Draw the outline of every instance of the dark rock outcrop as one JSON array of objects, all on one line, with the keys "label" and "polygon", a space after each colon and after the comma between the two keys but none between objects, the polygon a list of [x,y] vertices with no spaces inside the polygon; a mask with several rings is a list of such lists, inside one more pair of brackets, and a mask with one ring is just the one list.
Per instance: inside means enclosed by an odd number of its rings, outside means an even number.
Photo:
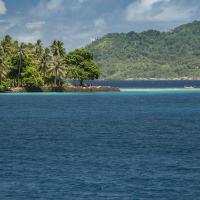
[{"label": "dark rock outcrop", "polygon": [[90,87],[18,87],[10,88],[7,90],[2,92],[12,93],[16,93],[33,92],[72,92],[70,93],[77,92],[119,92],[120,90],[119,88],[106,86],[94,86]]}]

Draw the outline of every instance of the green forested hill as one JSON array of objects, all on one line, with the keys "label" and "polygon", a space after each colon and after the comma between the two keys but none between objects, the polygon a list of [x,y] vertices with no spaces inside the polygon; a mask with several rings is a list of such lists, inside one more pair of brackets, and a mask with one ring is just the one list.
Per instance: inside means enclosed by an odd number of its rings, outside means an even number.
[{"label": "green forested hill", "polygon": [[133,32],[125,33],[118,33],[108,34],[87,46],[94,54],[95,61],[98,63],[102,71],[102,78],[110,79],[147,78],[167,78],[171,79],[176,78],[183,78],[200,79],[200,22],[196,21],[195,22],[181,26],[167,32],[162,32],[151,30],[140,33]]}]

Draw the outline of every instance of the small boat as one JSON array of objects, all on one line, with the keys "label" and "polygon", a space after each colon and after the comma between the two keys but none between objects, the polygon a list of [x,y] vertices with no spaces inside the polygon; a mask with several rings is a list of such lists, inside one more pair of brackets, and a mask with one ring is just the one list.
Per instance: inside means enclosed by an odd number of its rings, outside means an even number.
[{"label": "small boat", "polygon": [[194,89],[194,87],[192,86],[186,86],[183,88],[188,89]]}]

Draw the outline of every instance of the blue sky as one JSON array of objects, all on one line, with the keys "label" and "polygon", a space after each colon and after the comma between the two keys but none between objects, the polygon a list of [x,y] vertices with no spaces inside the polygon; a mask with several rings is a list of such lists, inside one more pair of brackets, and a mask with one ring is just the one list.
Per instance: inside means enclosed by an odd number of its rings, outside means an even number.
[{"label": "blue sky", "polygon": [[200,8],[200,0],[0,0],[0,37],[2,37],[6,34],[10,34],[16,39],[26,42],[33,42],[41,38],[47,46],[53,39],[59,39],[64,41],[67,49],[71,50],[75,48],[82,47],[94,40],[94,39],[107,33],[116,32],[125,32],[134,31],[138,32],[150,29],[155,29],[163,31],[168,30],[178,25],[200,19],[200,14],[198,11]]}]

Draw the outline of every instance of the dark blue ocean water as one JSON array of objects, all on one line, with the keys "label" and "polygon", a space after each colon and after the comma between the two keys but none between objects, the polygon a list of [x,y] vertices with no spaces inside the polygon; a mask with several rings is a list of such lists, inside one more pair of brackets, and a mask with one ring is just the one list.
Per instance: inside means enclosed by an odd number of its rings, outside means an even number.
[{"label": "dark blue ocean water", "polygon": [[104,86],[110,86],[124,88],[180,88],[193,86],[192,87],[200,88],[200,81],[192,80],[185,80],[181,81],[173,80],[175,81],[167,80],[162,81],[158,80],[145,80],[147,81],[139,80],[125,81],[121,80],[123,81],[90,81],[85,83],[91,83],[95,85]]},{"label": "dark blue ocean water", "polygon": [[43,200],[47,199],[58,200],[150,200],[200,200],[200,92],[196,91],[192,92],[181,91],[183,92],[143,92],[139,93],[129,92],[116,93],[76,94],[0,94],[0,200]]}]

